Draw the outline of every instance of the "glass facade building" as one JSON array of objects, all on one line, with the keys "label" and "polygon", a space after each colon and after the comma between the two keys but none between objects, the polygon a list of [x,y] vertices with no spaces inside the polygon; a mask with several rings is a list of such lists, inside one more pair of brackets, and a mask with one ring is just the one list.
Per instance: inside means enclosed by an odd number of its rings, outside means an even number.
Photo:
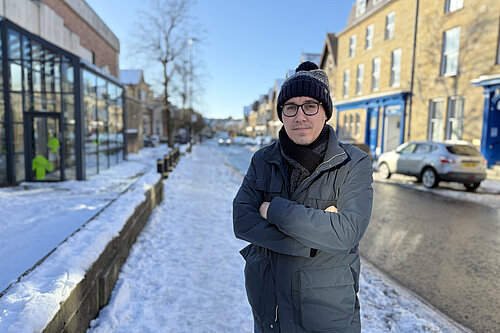
[{"label": "glass facade building", "polygon": [[0,18],[0,186],[13,185],[23,181],[58,181],[70,179],[82,180],[114,165],[124,159],[124,127],[123,88],[115,78],[102,72],[100,69],[70,53],[26,31],[7,20]]}]

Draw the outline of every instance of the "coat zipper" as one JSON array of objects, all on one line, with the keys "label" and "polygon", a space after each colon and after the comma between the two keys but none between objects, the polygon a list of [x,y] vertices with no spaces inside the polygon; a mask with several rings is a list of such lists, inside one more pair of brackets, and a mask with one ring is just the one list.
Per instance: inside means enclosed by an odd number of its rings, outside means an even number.
[{"label": "coat zipper", "polygon": [[276,305],[275,314],[275,320],[273,321],[277,322],[278,318],[278,305]]}]

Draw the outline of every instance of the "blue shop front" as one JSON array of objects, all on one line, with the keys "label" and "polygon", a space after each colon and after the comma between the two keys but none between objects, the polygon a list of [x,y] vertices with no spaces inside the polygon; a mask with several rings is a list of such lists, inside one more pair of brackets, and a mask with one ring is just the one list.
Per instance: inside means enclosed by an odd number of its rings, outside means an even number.
[{"label": "blue shop front", "polygon": [[484,87],[484,102],[483,123],[481,141],[481,152],[487,160],[488,168],[496,164],[500,164],[500,107],[500,74],[483,76],[472,81],[473,85]]},{"label": "blue shop front", "polygon": [[373,97],[361,100],[339,102],[335,104],[337,120],[337,132],[339,132],[339,120],[346,111],[357,109],[364,109],[366,113],[366,120],[364,138],[364,143],[369,146],[373,156],[377,156],[384,152],[395,148],[404,142],[404,132],[406,101],[408,96],[408,92],[400,92],[381,96]]}]

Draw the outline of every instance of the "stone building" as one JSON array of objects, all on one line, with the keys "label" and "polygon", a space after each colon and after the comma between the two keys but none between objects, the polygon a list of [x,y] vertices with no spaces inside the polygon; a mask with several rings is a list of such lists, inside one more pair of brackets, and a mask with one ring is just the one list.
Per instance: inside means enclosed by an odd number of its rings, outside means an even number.
[{"label": "stone building", "polygon": [[328,72],[329,64],[333,61],[334,103],[336,110],[337,131],[341,139],[367,143],[375,155],[394,148],[401,143],[412,140],[464,140],[476,145],[487,159],[490,166],[500,161],[500,142],[498,131],[500,124],[499,107],[500,93],[500,52],[499,48],[500,2],[493,0],[470,1],[466,0],[356,0],[345,28],[336,35],[336,43],[328,34],[319,65]]},{"label": "stone building", "polygon": [[154,118],[152,102],[153,98],[153,93],[150,88],[150,85],[145,82],[142,70],[120,70],[120,81],[125,86],[126,104],[126,111],[127,127],[125,131],[127,139],[127,152],[132,153],[136,153],[143,148],[143,134],[148,135],[153,134],[154,123]]},{"label": "stone building", "polygon": [[124,135],[123,88],[116,77],[118,72],[119,40],[83,0],[0,0],[0,39],[1,43],[0,64],[2,70],[0,97],[0,185],[13,185],[25,180],[32,181],[53,181],[71,179],[84,179],[124,160]]}]

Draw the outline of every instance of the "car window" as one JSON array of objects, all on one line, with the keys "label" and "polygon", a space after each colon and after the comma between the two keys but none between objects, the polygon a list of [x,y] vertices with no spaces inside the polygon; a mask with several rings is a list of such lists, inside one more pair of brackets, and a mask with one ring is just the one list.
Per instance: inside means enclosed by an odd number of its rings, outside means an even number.
[{"label": "car window", "polygon": [[417,154],[425,154],[430,152],[431,150],[431,146],[428,144],[418,144],[416,148],[415,149],[414,153]]},{"label": "car window", "polygon": [[449,152],[456,155],[467,156],[481,156],[480,152],[478,150],[471,146],[467,145],[449,145],[445,147]]},{"label": "car window", "polygon": [[401,154],[408,154],[413,153],[414,149],[415,151],[416,144],[412,143],[413,144],[410,144],[405,147],[398,152]]}]

